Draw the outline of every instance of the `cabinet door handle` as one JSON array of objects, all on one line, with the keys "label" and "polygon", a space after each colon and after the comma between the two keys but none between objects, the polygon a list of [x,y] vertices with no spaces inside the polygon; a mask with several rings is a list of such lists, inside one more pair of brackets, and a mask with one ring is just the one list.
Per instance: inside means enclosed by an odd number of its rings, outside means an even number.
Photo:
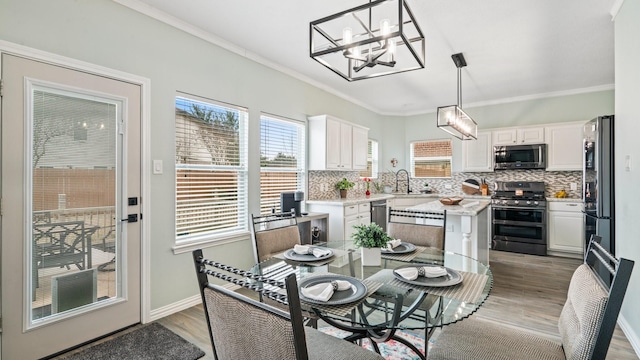
[{"label": "cabinet door handle", "polygon": [[574,207],[579,205],[578,204],[570,203],[565,205],[570,206]]}]

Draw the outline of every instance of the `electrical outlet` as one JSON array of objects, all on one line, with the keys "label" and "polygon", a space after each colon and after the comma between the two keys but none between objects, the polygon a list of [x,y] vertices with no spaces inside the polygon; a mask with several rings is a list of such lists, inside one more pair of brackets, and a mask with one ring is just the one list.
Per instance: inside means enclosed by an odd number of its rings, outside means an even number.
[{"label": "electrical outlet", "polygon": [[445,189],[451,190],[452,189],[452,185],[450,184],[445,184]]},{"label": "electrical outlet", "polygon": [[571,183],[570,184],[570,188],[572,191],[576,191],[577,189],[577,183],[573,182]]},{"label": "electrical outlet", "polygon": [[452,232],[454,231],[453,226],[453,224],[447,224],[446,227],[446,232]]}]

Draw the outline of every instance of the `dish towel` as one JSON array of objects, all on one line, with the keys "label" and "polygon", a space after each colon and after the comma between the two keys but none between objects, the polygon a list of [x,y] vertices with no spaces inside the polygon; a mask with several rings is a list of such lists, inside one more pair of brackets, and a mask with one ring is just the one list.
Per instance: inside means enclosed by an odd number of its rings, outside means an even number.
[{"label": "dish towel", "polygon": [[387,242],[387,250],[390,251],[394,251],[393,249],[398,246],[401,245],[401,239],[394,239],[396,240],[391,240]]},{"label": "dish towel", "polygon": [[445,276],[448,274],[447,270],[443,267],[436,266],[438,267],[410,267],[398,269],[394,270],[397,274],[404,278],[408,280],[414,280],[421,276],[431,278]]},{"label": "dish towel", "polygon": [[333,295],[335,291],[347,290],[351,288],[351,283],[347,281],[343,280],[335,280],[330,282],[322,283],[307,287],[302,287],[300,291],[302,295],[308,298],[324,302],[330,300]]},{"label": "dish towel", "polygon": [[307,254],[311,254],[318,258],[321,257],[331,254],[331,250],[323,248],[311,246],[303,245],[295,245],[293,249],[295,253],[303,255]]}]

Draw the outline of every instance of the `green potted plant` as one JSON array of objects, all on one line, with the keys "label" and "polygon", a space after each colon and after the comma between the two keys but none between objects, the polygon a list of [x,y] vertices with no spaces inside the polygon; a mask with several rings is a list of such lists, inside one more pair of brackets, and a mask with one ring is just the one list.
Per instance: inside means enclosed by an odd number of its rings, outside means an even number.
[{"label": "green potted plant", "polygon": [[361,249],[361,257],[362,265],[367,266],[378,266],[381,262],[381,248],[386,247],[388,241],[392,240],[379,225],[375,223],[371,223],[366,225],[354,225],[353,227],[355,231],[350,235],[356,247]]},{"label": "green potted plant", "polygon": [[345,178],[343,178],[343,179],[336,183],[335,188],[339,190],[340,192],[340,197],[342,198],[346,198],[347,196],[347,190],[348,190],[354,187],[355,183],[351,182]]}]

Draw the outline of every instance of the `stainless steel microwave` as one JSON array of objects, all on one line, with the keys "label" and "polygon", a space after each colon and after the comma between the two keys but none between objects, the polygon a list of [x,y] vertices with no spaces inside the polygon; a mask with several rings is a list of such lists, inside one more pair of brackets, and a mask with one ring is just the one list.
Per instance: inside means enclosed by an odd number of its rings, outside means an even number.
[{"label": "stainless steel microwave", "polygon": [[528,144],[526,145],[514,145],[494,146],[494,170],[532,169],[546,169],[546,144]]}]

